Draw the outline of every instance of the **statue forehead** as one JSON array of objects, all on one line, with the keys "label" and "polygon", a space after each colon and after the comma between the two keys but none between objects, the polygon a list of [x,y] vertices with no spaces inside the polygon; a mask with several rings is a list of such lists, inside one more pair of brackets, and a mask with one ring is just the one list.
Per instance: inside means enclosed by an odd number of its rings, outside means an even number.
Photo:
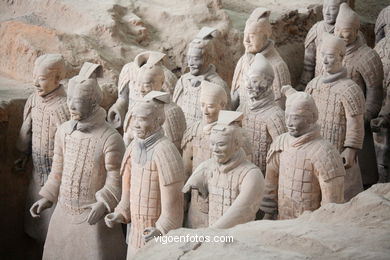
[{"label": "statue forehead", "polygon": [[343,2],[345,1],[339,0],[324,0],[323,5],[326,6],[338,6]]},{"label": "statue forehead", "polygon": [[142,102],[135,105],[135,106],[132,110],[132,115],[135,116],[141,116],[149,118],[155,118],[150,116],[153,114],[154,114],[155,110],[154,105],[150,103]]},{"label": "statue forehead", "polygon": [[202,49],[193,47],[190,47],[188,50],[188,56],[198,56],[198,57],[202,56]]},{"label": "statue forehead", "polygon": [[52,74],[52,73],[49,69],[47,65],[40,63],[42,64],[39,64],[35,66],[34,65],[33,73],[37,76],[47,76]]}]

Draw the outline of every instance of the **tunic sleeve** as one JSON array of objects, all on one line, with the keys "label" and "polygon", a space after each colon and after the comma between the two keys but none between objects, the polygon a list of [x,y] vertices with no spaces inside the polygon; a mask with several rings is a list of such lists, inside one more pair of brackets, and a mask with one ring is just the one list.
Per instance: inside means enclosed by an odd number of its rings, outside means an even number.
[{"label": "tunic sleeve", "polygon": [[32,144],[32,119],[31,115],[33,94],[28,98],[24,107],[23,120],[23,122],[19,133],[19,137],[16,146],[19,151],[24,153],[27,154],[31,154]]},{"label": "tunic sleeve", "polygon": [[130,198],[131,176],[131,154],[132,146],[130,145],[127,149],[125,154],[123,160],[120,172],[122,177],[122,192],[121,199],[119,203],[115,209],[115,213],[122,215],[125,221],[125,223],[130,223],[131,221],[130,202]]},{"label": "tunic sleeve", "polygon": [[118,133],[113,133],[115,134],[110,135],[105,143],[104,148],[104,162],[106,173],[106,180],[103,188],[98,191],[95,196],[97,201],[104,203],[108,211],[112,212],[118,203],[120,199],[121,191],[121,184],[120,167],[125,149],[123,141]]},{"label": "tunic sleeve", "polygon": [[52,164],[51,171],[49,175],[48,179],[45,184],[40,190],[39,195],[51,201],[52,202],[56,202],[59,194],[59,190],[61,183],[63,168],[64,137],[63,128],[63,124],[57,131],[55,135],[54,150],[53,162]]},{"label": "tunic sleeve", "polygon": [[255,168],[248,172],[248,173],[244,178],[240,187],[240,193],[232,204],[220,219],[211,226],[214,228],[229,228],[239,224],[246,223],[254,219],[259,208],[261,202],[265,184],[264,183],[264,178],[262,174],[259,169]]}]

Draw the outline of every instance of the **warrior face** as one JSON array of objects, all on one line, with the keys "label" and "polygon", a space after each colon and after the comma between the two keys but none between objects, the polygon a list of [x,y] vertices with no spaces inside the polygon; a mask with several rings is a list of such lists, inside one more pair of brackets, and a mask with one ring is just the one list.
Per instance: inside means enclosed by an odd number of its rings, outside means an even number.
[{"label": "warrior face", "polygon": [[135,106],[132,112],[130,126],[133,132],[134,136],[135,136],[141,139],[145,139],[157,132],[161,127],[158,119],[152,104],[144,103],[140,103],[139,105]]},{"label": "warrior face", "polygon": [[198,76],[203,74],[208,65],[205,61],[203,56],[202,49],[196,48],[189,48],[187,56],[188,60],[188,66],[190,70],[190,73],[195,76]]},{"label": "warrior face", "polygon": [[47,68],[43,66],[38,66],[34,68],[33,78],[34,80],[34,85],[36,88],[38,95],[42,97],[45,96],[50,93],[54,90],[59,87],[59,83],[60,81],[58,76],[56,72],[47,70]]},{"label": "warrior face", "polygon": [[333,74],[338,72],[341,71],[342,67],[343,56],[337,51],[336,50],[328,49],[323,49],[321,53],[321,54],[323,58],[323,63],[325,70],[328,74]]},{"label": "warrior face", "polygon": [[203,116],[203,120],[208,124],[212,123],[218,120],[219,111],[223,109],[223,107],[222,105],[217,103],[203,102],[201,100],[201,108]]},{"label": "warrior face", "polygon": [[143,97],[153,90],[156,91],[160,91],[162,90],[162,86],[164,82],[164,73],[161,68],[153,67],[151,68],[145,68],[140,70],[137,80],[135,84],[139,96]]},{"label": "warrior face", "polygon": [[311,114],[311,112],[302,111],[298,106],[291,105],[286,107],[285,115],[286,123],[287,128],[290,135],[294,137],[298,137],[310,131],[312,127],[313,118]]},{"label": "warrior face", "polygon": [[342,27],[336,26],[335,29],[335,33],[334,31],[335,36],[336,36],[344,40],[344,42],[348,45],[354,42],[357,38],[358,33],[358,29],[350,27]]},{"label": "warrior face", "polygon": [[93,111],[94,108],[92,107],[90,97],[78,87],[74,87],[69,89],[67,95],[67,102],[72,120],[76,120],[79,121],[85,119],[89,117]]},{"label": "warrior face", "polygon": [[230,160],[240,147],[240,146],[236,144],[234,136],[235,135],[235,131],[231,132],[229,130],[226,130],[222,131],[212,131],[210,137],[210,142],[212,153],[213,156],[218,163],[223,164],[227,163]]},{"label": "warrior face", "polygon": [[324,20],[327,24],[331,24],[331,25],[335,24],[336,18],[339,12],[339,9],[341,1],[339,0],[324,0],[323,7],[323,11],[322,9]]},{"label": "warrior face", "polygon": [[245,48],[246,53],[251,53],[255,54],[263,50],[266,45],[268,41],[268,38],[266,34],[258,30],[255,31],[253,30],[246,29],[244,32],[244,39],[243,43]]},{"label": "warrior face", "polygon": [[248,96],[251,100],[259,100],[263,93],[264,93],[268,90],[269,86],[269,82],[265,78],[258,75],[249,74],[246,78],[245,83]]}]

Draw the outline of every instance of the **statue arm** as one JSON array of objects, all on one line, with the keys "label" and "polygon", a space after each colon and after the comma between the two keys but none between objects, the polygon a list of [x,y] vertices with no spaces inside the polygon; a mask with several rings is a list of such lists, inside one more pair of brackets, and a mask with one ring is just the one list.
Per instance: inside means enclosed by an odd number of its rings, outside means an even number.
[{"label": "statue arm", "polygon": [[266,175],[265,182],[265,190],[263,198],[261,204],[261,210],[270,215],[276,216],[278,209],[278,195],[279,173],[279,167],[280,163],[279,158],[279,153],[274,152],[267,161]]},{"label": "statue arm", "polygon": [[96,192],[95,196],[97,201],[103,203],[106,207],[108,212],[112,212],[118,203],[120,199],[121,191],[121,183],[120,168],[125,148],[121,136],[117,133],[110,136],[105,143],[104,150],[104,162],[106,173],[106,179],[103,188]]},{"label": "statue arm", "polygon": [[256,169],[257,170],[251,170],[245,177],[242,182],[240,189],[240,193],[232,204],[222,217],[217,220],[211,227],[216,228],[230,228],[236,225],[244,223],[251,221],[255,219],[256,213],[260,207],[264,190],[264,178],[260,170]]},{"label": "statue arm", "polygon": [[116,208],[115,209],[114,213],[119,215],[123,217],[124,223],[130,223],[131,221],[130,202],[130,198],[131,176],[131,162],[130,151],[131,147],[132,146],[128,147],[124,157],[123,162],[121,167],[122,183],[121,199]]},{"label": "statue arm", "polygon": [[64,136],[62,132],[60,127],[55,134],[54,153],[51,171],[49,175],[48,179],[44,185],[39,192],[39,195],[47,199],[53,203],[57,201],[59,193],[59,190],[61,183],[63,168],[63,162],[64,158],[63,156],[64,140]]},{"label": "statue arm", "polygon": [[19,135],[16,146],[19,151],[23,153],[28,155],[31,154],[32,144],[32,119],[31,115],[32,103],[32,94],[27,100],[25,106],[24,105],[23,121],[19,134]]},{"label": "statue arm", "polygon": [[172,183],[168,185],[164,185],[160,181],[161,205],[161,214],[159,218],[156,223],[156,228],[164,235],[171,230],[179,228],[182,226],[184,211],[184,196],[181,191],[183,187],[183,180],[178,182]]}]

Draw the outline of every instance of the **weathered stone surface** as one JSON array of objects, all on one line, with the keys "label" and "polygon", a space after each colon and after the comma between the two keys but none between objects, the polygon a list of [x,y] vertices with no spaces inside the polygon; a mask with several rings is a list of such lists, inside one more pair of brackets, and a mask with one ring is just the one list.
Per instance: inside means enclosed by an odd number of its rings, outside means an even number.
[{"label": "weathered stone surface", "polygon": [[191,230],[187,229],[181,229],[170,232],[169,235],[212,235],[231,235],[235,238],[233,243],[203,243],[199,244],[193,243],[169,243],[164,245],[153,241],[140,251],[135,259],[211,259],[271,259],[378,259],[388,259],[390,252],[390,247],[388,240],[390,233],[390,184],[378,184],[360,194],[349,202],[344,204],[328,204],[313,212],[307,212],[295,220],[272,221],[257,221],[237,226],[228,230],[206,229]]}]

